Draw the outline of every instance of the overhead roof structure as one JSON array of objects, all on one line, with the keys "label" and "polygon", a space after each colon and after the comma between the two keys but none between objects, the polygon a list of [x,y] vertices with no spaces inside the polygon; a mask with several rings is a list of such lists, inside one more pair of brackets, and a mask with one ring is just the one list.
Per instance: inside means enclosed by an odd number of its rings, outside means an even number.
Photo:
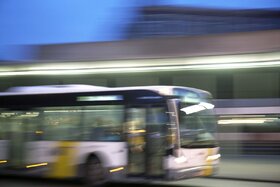
[{"label": "overhead roof structure", "polygon": [[0,76],[37,75],[60,75],[83,74],[97,74],[137,72],[172,71],[192,70],[215,69],[263,68],[266,67],[280,67],[280,30],[272,30],[270,31],[264,31],[224,34],[217,34],[201,36],[177,37],[168,37],[152,39],[131,40],[111,42],[87,43],[62,44],[52,45],[44,45],[38,46],[38,56],[36,60],[11,65],[7,64],[1,66],[0,72]]},{"label": "overhead roof structure", "polygon": [[280,30],[272,30],[268,31],[244,32],[237,33],[217,34],[193,36],[170,37],[152,38],[106,42],[84,43],[61,44],[51,45],[43,45],[39,46],[38,55],[38,61],[93,61],[114,60],[137,59],[175,58],[185,57],[202,56],[242,54],[280,51]]}]

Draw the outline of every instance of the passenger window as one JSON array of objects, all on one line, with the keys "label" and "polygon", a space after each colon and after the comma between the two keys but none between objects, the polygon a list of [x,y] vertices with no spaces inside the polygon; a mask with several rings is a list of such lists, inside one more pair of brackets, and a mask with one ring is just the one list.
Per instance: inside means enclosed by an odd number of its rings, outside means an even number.
[{"label": "passenger window", "polygon": [[87,141],[118,141],[122,139],[122,129],[124,118],[124,107],[120,105],[104,105],[100,106],[88,106],[83,109],[83,116],[84,116],[83,120],[84,126],[83,135],[83,139]]},{"label": "passenger window", "polygon": [[55,141],[62,140],[79,140],[79,139],[81,135],[81,129],[80,131],[81,123],[82,111],[80,107],[50,107],[44,109],[44,139],[47,140],[51,140]]},{"label": "passenger window", "polygon": [[40,124],[41,113],[37,111],[31,111],[23,113],[22,122],[24,129],[22,130],[26,133],[25,134],[26,141],[35,141],[42,140],[43,134],[44,133],[41,126],[40,127],[41,122]]},{"label": "passenger window", "polygon": [[39,124],[40,112],[36,111],[5,111],[0,113],[0,139],[2,138],[8,139],[8,135],[9,135],[11,139],[11,133],[19,133],[20,135],[14,137],[17,137],[22,136],[23,139],[24,137],[24,141],[33,141],[40,140],[43,132],[40,128],[38,124]]},{"label": "passenger window", "polygon": [[7,125],[6,127],[7,123],[6,125],[7,121],[7,115],[6,117],[5,112],[0,112],[0,140],[3,140],[7,139]]}]

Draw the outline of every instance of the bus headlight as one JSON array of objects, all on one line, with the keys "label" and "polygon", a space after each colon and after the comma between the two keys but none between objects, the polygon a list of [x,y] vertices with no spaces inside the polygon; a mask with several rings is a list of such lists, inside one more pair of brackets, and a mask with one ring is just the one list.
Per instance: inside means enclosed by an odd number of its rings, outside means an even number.
[{"label": "bus headlight", "polygon": [[211,161],[219,159],[221,156],[220,154],[214,154],[216,155],[211,155],[206,158],[207,161]]}]

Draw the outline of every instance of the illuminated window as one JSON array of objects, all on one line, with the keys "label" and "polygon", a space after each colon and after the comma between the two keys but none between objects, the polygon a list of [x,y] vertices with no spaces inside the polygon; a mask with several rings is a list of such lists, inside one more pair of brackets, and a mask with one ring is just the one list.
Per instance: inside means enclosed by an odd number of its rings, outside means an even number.
[{"label": "illuminated window", "polygon": [[84,115],[83,122],[83,139],[89,141],[117,141],[121,140],[123,127],[122,129],[122,127],[124,118],[124,107],[120,105],[101,105],[97,106],[88,106],[84,108],[83,109],[83,117]]},{"label": "illuminated window", "polygon": [[80,108],[81,107],[50,107],[44,109],[44,130],[45,128],[44,136],[46,140],[52,140],[56,141],[59,140],[79,140],[81,134],[80,129],[81,120],[82,112]]}]

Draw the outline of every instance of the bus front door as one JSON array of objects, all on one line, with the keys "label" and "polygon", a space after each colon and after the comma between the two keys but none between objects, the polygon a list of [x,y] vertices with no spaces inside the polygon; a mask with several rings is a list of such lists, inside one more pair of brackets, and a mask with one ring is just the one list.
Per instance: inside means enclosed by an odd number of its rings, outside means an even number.
[{"label": "bus front door", "polygon": [[8,134],[8,160],[7,165],[11,168],[15,169],[26,168],[28,164],[34,164],[37,160],[42,158],[42,157],[37,150],[38,145],[36,141],[42,136],[43,131],[37,128],[39,121],[38,122],[39,113],[31,111],[26,112],[24,111],[11,111],[6,113],[5,122],[5,126],[7,126],[8,131],[7,136]]},{"label": "bus front door", "polygon": [[129,149],[128,154],[128,175],[132,176],[151,177],[162,177],[164,173],[163,166],[163,160],[166,149],[165,148],[165,138],[164,134],[165,130],[164,120],[160,120],[163,109],[161,108],[130,108],[127,113],[126,131],[127,135],[127,140]]}]

